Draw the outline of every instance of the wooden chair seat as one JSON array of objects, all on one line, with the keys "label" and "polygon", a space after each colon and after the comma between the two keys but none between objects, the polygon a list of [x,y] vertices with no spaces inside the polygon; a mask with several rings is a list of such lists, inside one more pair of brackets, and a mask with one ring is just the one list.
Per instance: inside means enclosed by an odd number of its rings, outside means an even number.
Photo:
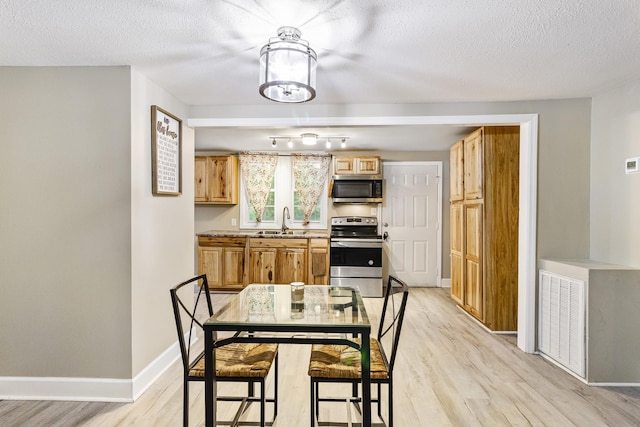
[{"label": "wooden chair seat", "polygon": [[[314,344],[311,350],[311,354],[308,371],[308,375],[313,378],[342,379],[361,379],[361,360],[360,351],[352,347],[346,345]],[[380,349],[379,342],[374,338],[370,338],[370,363],[371,379],[388,379],[388,373],[383,354]],[[355,341],[359,343],[360,340],[356,339]]]},{"label": "wooden chair seat", "polygon": [[[265,378],[268,374],[275,359],[278,348],[278,344],[255,344],[233,343],[222,346],[216,349],[216,377],[240,377]],[[200,377],[204,377],[205,373],[204,366],[204,355],[202,355],[194,366],[189,370],[189,376]]]}]

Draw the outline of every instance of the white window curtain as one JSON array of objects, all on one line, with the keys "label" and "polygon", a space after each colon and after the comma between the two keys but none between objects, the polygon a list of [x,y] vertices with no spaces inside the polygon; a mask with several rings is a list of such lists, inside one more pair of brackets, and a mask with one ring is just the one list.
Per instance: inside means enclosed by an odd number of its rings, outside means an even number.
[{"label": "white window curtain", "polygon": [[324,188],[324,184],[327,179],[330,161],[330,155],[322,154],[291,154],[292,170],[295,183],[295,189],[298,195],[298,201],[303,213],[303,224],[307,226],[310,217],[314,210],[322,194]]},{"label": "white window curtain", "polygon": [[263,213],[271,188],[278,159],[278,154],[262,153],[240,153],[239,157],[241,173],[249,202],[256,213],[256,221],[261,222]]}]

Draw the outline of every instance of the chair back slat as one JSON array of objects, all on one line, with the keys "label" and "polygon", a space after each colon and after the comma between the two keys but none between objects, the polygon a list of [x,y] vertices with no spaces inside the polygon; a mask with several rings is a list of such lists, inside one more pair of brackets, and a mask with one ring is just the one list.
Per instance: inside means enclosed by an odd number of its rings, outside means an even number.
[{"label": "chair back slat", "polygon": [[381,316],[377,338],[381,345],[383,339],[387,334],[391,334],[390,338],[391,342],[391,349],[390,356],[387,361],[389,375],[392,372],[395,360],[408,297],[408,286],[402,281],[394,276],[390,275],[388,281]]},{"label": "chair back slat", "polygon": [[[207,304],[208,314],[207,318],[213,316],[213,311],[207,278],[205,274],[192,278],[173,287],[170,291],[173,308],[182,360],[185,371],[189,371],[191,360],[190,350],[194,331],[196,324],[201,332],[204,328],[202,323],[204,319],[199,318],[198,307],[202,296],[204,295]],[[179,290],[188,285],[192,285],[191,292],[187,293],[189,301],[185,301],[187,296],[183,297],[179,296]],[[188,336],[185,341],[185,327],[188,323]],[[198,290],[194,299],[194,285],[198,285]]]}]

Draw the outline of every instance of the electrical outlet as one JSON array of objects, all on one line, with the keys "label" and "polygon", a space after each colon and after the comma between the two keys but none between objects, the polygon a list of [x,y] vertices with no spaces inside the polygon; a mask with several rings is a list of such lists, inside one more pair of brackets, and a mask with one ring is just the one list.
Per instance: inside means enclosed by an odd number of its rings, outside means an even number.
[{"label": "electrical outlet", "polygon": [[231,226],[234,227],[237,225],[237,221],[236,218],[232,218],[231,221]]}]

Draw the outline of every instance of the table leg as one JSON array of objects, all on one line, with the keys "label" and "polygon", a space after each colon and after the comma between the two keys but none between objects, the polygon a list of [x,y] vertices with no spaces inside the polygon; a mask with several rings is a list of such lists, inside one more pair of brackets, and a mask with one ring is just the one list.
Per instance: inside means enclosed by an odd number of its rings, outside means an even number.
[{"label": "table leg", "polygon": [[370,427],[372,422],[371,409],[371,389],[370,366],[370,330],[364,330],[362,334],[361,356],[362,386],[363,426],[366,427]]},{"label": "table leg", "polygon": [[215,337],[215,332],[210,330],[205,327],[204,331],[205,363],[205,422],[207,427],[215,427],[216,423],[215,403],[217,399],[216,393],[217,394],[215,382],[215,349],[214,345]]}]

